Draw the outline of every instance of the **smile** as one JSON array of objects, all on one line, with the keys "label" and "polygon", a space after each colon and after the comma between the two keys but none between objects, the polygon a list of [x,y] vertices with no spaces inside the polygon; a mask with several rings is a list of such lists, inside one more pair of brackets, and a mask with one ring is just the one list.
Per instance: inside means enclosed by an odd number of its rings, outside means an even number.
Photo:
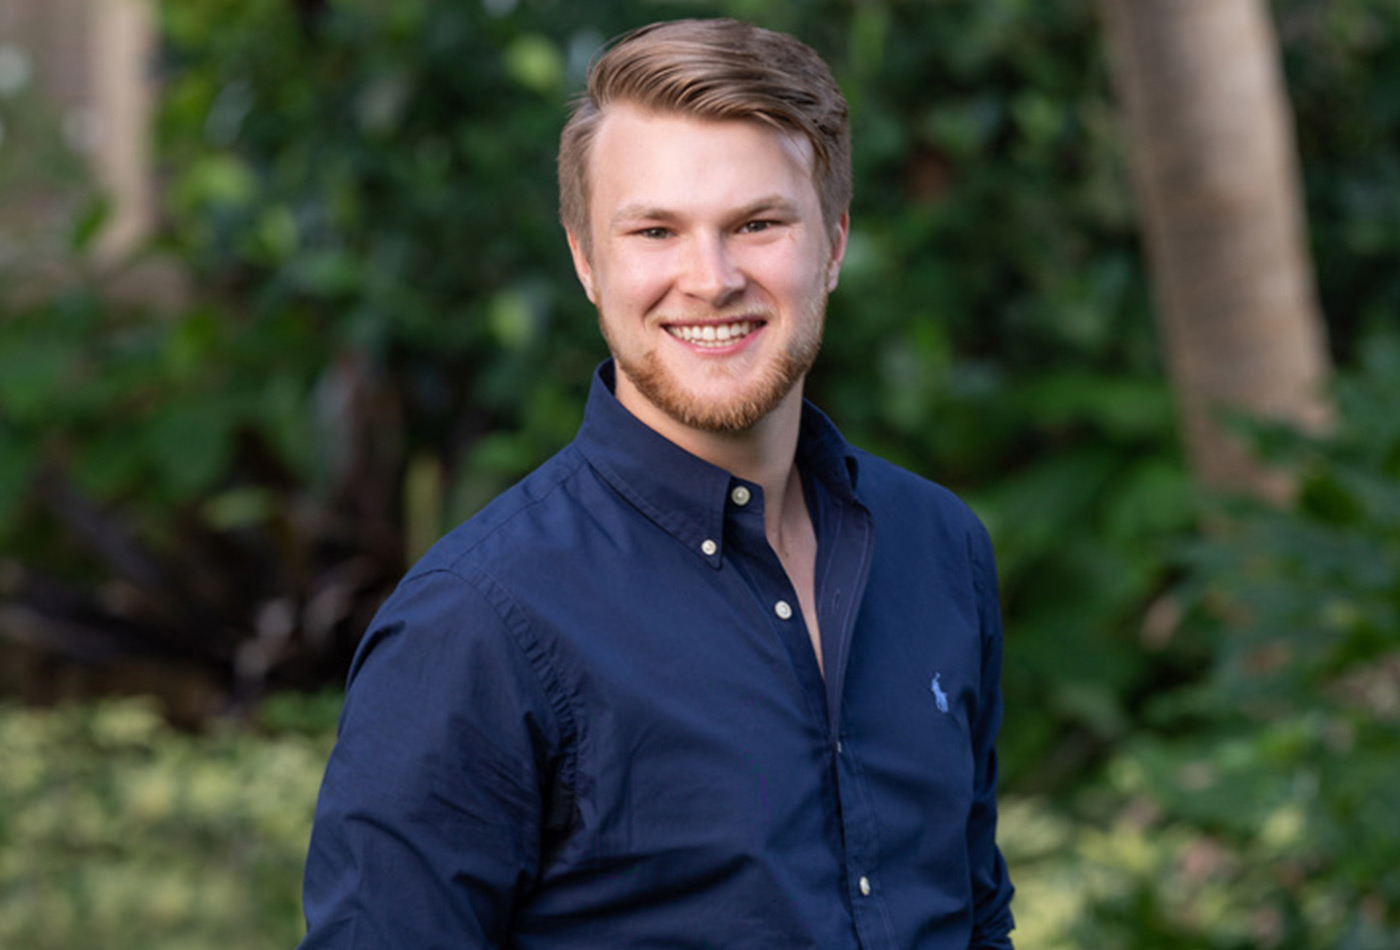
[{"label": "smile", "polygon": [[723,324],[685,325],[669,325],[665,327],[666,331],[679,340],[703,347],[709,346],[717,348],[731,344],[753,332],[760,324],[755,321],[744,320]]}]

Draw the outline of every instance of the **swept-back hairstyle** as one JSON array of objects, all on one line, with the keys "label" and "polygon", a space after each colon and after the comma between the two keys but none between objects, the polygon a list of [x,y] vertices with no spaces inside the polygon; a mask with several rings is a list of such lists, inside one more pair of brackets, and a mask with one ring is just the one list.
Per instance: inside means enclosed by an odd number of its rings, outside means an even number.
[{"label": "swept-back hairstyle", "polygon": [[766,123],[783,132],[802,136],[811,146],[814,159],[813,175],[827,231],[832,232],[851,200],[851,150],[847,104],[826,63],[815,51],[792,36],[731,19],[672,21],[652,24],[623,35],[591,66],[585,91],[578,97],[562,133],[558,158],[561,222],[589,250],[589,155],[597,129],[610,103],[626,103],[654,112],[713,120],[750,120]]}]

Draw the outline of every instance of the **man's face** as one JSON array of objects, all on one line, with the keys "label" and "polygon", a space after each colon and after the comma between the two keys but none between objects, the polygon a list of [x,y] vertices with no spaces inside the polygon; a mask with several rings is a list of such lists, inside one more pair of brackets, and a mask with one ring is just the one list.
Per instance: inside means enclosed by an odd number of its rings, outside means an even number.
[{"label": "man's face", "polygon": [[591,150],[590,250],[585,255],[578,234],[568,236],[576,268],[590,300],[598,307],[603,335],[618,365],[617,398],[637,416],[663,433],[676,424],[713,433],[747,430],[788,398],[795,398],[820,345],[827,293],[835,287],[848,229],[844,215],[832,236],[826,229],[813,179],[810,144],[757,122],[705,120],[647,112],[624,104],[610,106],[597,131]]}]

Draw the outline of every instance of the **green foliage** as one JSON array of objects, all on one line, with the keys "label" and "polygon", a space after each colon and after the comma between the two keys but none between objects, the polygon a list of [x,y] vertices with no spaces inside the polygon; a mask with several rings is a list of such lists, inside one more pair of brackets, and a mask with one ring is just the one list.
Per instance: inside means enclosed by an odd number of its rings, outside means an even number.
[{"label": "green foliage", "polygon": [[1114,938],[1095,933],[1094,946],[1163,947],[1145,935],[1144,920],[1154,920],[1192,947],[1363,948],[1394,947],[1400,936],[1400,830],[1394,815],[1394,790],[1400,786],[1400,425],[1393,408],[1400,399],[1400,342],[1394,336],[1369,341],[1363,371],[1339,381],[1339,426],[1329,438],[1309,439],[1288,431],[1271,433],[1272,453],[1290,461],[1303,478],[1298,500],[1290,510],[1240,504],[1218,536],[1194,549],[1182,595],[1190,609],[1182,637],[1210,645],[1211,675],[1149,706],[1149,728],[1132,737],[1109,771],[1112,793],[1153,837],[1170,843],[1154,852],[1154,864],[1119,878],[1118,888],[1102,893],[1108,913],[1092,918]]},{"label": "green foliage", "polygon": [[[460,475],[471,504],[481,500],[470,479],[488,477],[496,489],[560,445],[578,420],[562,393],[578,394],[601,349],[573,282],[554,208],[553,147],[571,82],[602,38],[563,3],[504,4],[500,15],[484,3],[335,3],[313,20],[300,20],[296,4],[266,0],[257,3],[167,4],[162,10],[175,65],[162,119],[164,152],[175,173],[169,192],[181,255],[210,281],[240,288],[253,317],[271,328],[296,312],[314,323],[320,358],[353,351],[384,375],[410,422],[409,447],[443,455]],[[474,464],[475,440],[488,431],[517,430],[526,420],[523,393],[548,408],[531,421],[543,428],[513,439],[511,469],[493,476],[491,457]]]},{"label": "green foliage", "polygon": [[[318,728],[259,736],[245,730],[216,728],[203,737],[175,733],[148,702],[128,700],[42,712],[0,707],[0,903],[0,946],[37,949],[105,946],[179,950],[201,947],[229,950],[294,946],[303,929],[298,895],[315,794],[331,737],[323,714]],[[309,724],[317,718],[314,704],[293,716]]]},{"label": "green foliage", "polygon": [[[0,420],[9,435],[3,458],[13,466],[49,464],[72,474],[81,493],[101,503],[122,502],[130,516],[145,520],[152,531],[178,507],[198,501],[215,504],[234,464],[235,442],[241,430],[255,430],[272,440],[281,457],[304,468],[307,439],[297,378],[306,374],[314,340],[308,327],[290,319],[279,322],[275,333],[259,333],[221,307],[198,307],[167,318],[110,305],[90,292],[76,291],[45,301],[41,306],[12,310],[0,324]],[[0,528],[14,529],[18,512],[0,510]],[[19,492],[7,496],[13,504],[23,499]]]},{"label": "green foliage", "polygon": [[1400,135],[1400,106],[1389,92],[1400,80],[1400,6],[1375,0],[1338,0],[1324,4],[1311,0],[1275,0],[1284,45],[1285,65],[1298,122],[1298,144],[1307,193],[1312,250],[1317,264],[1322,302],[1332,328],[1334,348],[1349,362],[1357,358],[1356,345],[1368,331],[1391,326],[1400,303],[1400,276],[1393,265],[1400,248],[1400,156],[1394,145]]}]

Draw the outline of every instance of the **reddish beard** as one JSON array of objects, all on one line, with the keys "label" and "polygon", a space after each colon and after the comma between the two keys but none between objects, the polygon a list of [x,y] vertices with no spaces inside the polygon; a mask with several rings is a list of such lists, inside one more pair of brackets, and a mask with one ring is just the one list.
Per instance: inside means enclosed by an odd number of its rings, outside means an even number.
[{"label": "reddish beard", "polygon": [[811,369],[820,350],[825,314],[825,300],[823,296],[813,303],[814,317],[803,322],[803,327],[784,349],[766,367],[760,379],[745,390],[724,401],[701,402],[683,390],[675,376],[664,367],[655,349],[648,350],[637,359],[624,355],[609,337],[606,321],[600,318],[600,326],[619,370],[646,400],[679,423],[689,428],[714,433],[736,433],[748,430],[774,410]]}]

